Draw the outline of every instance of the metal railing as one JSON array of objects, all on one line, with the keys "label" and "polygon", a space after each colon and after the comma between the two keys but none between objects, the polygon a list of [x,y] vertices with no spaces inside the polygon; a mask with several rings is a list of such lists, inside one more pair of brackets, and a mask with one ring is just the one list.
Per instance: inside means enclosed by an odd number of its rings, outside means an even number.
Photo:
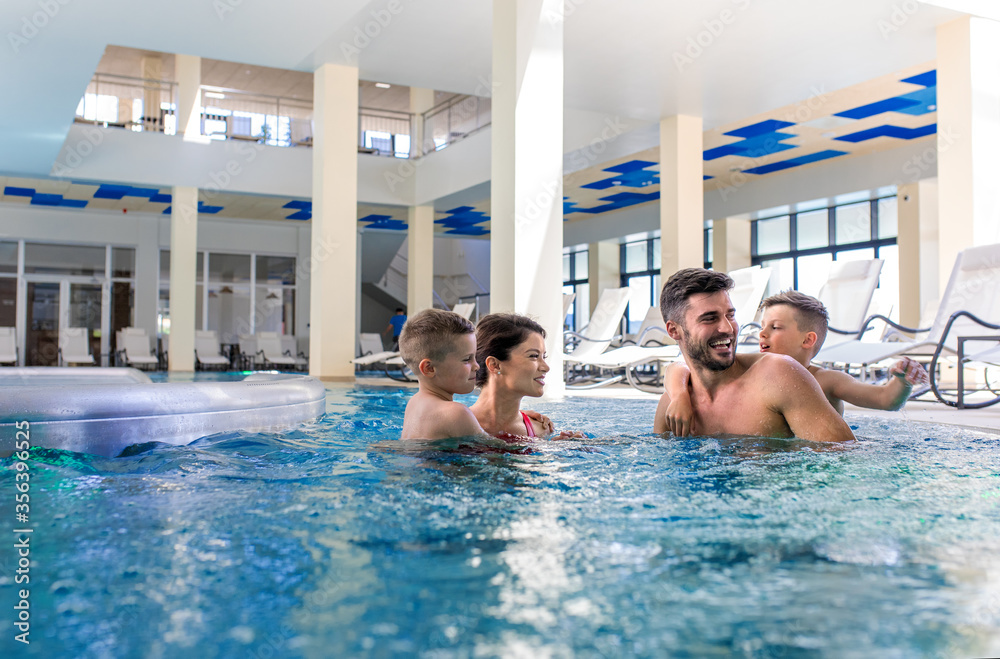
[{"label": "metal railing", "polygon": [[[419,158],[475,133],[491,123],[491,99],[466,95],[456,95],[421,115],[406,112],[360,107],[358,123],[358,151],[375,155],[404,158]],[[275,146],[311,146],[313,142],[313,104],[304,100],[203,85],[200,129],[202,134],[214,139],[245,140]],[[176,111],[179,95],[177,82],[108,74],[94,74],[77,109],[75,121],[138,131],[152,131],[176,135]],[[424,139],[421,145],[412,144],[412,136],[416,134],[417,121],[422,123]]]},{"label": "metal railing", "polygon": [[423,116],[423,142],[420,154],[424,155],[446,147],[450,144],[469,136],[491,124],[491,99],[482,97],[467,95],[457,95],[427,111]]},{"label": "metal railing", "polygon": [[178,86],[175,82],[109,74],[95,74],[77,108],[76,121],[132,130],[163,132],[170,134],[175,133],[174,116],[177,100]]}]

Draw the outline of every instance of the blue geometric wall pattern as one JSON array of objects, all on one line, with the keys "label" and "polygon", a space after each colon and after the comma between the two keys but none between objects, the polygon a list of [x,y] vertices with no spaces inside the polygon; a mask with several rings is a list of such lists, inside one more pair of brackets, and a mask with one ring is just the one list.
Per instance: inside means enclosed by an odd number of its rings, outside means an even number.
[{"label": "blue geometric wall pattern", "polygon": [[644,170],[659,163],[641,160],[632,160],[602,170],[619,174],[620,175],[583,185],[580,187],[600,190],[618,186],[633,187],[645,187],[659,182],[658,172]]},{"label": "blue geometric wall pattern", "polygon": [[448,228],[444,233],[458,235],[480,236],[490,233],[485,227],[477,226],[490,220],[490,216],[469,206],[461,206],[445,211],[447,217],[435,220],[435,224],[440,224]]},{"label": "blue geometric wall pattern", "polygon": [[402,221],[394,219],[388,215],[372,214],[358,219],[359,222],[368,222],[367,228],[373,229],[404,230],[407,228],[407,224]]},{"label": "blue geometric wall pattern", "polygon": [[781,142],[798,136],[794,134],[781,132],[782,129],[787,128],[796,124],[775,120],[767,120],[731,131],[722,134],[741,138],[740,141],[706,150],[703,154],[703,160],[708,161],[730,155],[735,155],[756,158],[797,147]]},{"label": "blue geometric wall pattern", "polygon": [[923,89],[879,101],[838,113],[834,115],[851,119],[862,119],[886,112],[898,112],[916,116],[930,113],[936,111],[936,69],[931,71],[904,79],[900,81],[922,87]]},{"label": "blue geometric wall pattern", "polygon": [[30,205],[76,208],[83,208],[87,206],[88,200],[65,199],[59,194],[38,193],[34,188],[27,188],[11,186],[4,187],[4,195],[26,197],[31,199]]},{"label": "blue geometric wall pattern", "polygon": [[286,219],[295,220],[307,220],[311,219],[312,201],[307,201],[293,200],[282,206],[285,208],[296,209],[296,212],[286,217]]},{"label": "blue geometric wall pattern", "polygon": [[126,196],[145,197],[150,199],[150,201],[154,201],[153,197],[162,197],[170,195],[161,195],[158,189],[152,188],[142,188],[125,185],[121,185],[101,184],[92,196],[96,199],[105,199],[120,200]]},{"label": "blue geometric wall pattern", "polygon": [[[200,199],[198,202],[197,212],[201,214],[215,214],[220,212],[225,207],[219,206],[205,205]],[[170,214],[172,206],[168,206],[161,214]]]},{"label": "blue geometric wall pattern", "polygon": [[883,136],[909,140],[915,139],[936,133],[936,123],[925,126],[916,128],[910,128],[888,125],[884,125],[835,138],[835,140],[856,143]]},{"label": "blue geometric wall pattern", "polygon": [[600,198],[600,200],[610,202],[605,204],[589,208],[578,208],[574,202],[564,202],[564,214],[579,212],[591,214],[597,214],[615,210],[642,203],[659,199],[660,195],[659,191],[644,194],[643,193],[623,192]]},{"label": "blue geometric wall pattern", "polygon": [[758,167],[744,170],[744,173],[761,175],[783,170],[843,155],[847,152],[834,150],[826,150],[820,152],[783,161],[772,163]]}]

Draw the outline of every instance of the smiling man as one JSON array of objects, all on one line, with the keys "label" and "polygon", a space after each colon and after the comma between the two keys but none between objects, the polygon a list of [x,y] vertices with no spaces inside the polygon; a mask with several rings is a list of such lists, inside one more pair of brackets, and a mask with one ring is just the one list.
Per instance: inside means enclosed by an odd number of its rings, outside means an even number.
[{"label": "smiling man", "polygon": [[[816,381],[804,367],[786,355],[766,354],[750,364],[736,358],[736,338],[738,331],[734,309],[728,292],[733,286],[733,280],[723,273],[697,268],[679,270],[669,278],[661,292],[660,305],[668,334],[677,341],[690,371],[690,396],[694,413],[693,434],[716,436],[740,436],[797,437],[811,441],[834,442],[853,440],[854,436],[845,422],[830,405]],[[654,431],[662,434],[668,431],[666,411],[670,403],[669,393],[664,393],[659,402],[654,423]]]}]

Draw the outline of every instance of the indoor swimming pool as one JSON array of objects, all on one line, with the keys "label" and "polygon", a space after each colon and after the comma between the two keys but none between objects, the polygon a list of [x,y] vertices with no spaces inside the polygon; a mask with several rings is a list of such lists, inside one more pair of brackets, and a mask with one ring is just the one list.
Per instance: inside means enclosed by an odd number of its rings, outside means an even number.
[{"label": "indoor swimming pool", "polygon": [[[650,433],[656,401],[579,398],[533,405],[563,428],[585,431],[590,439],[532,444],[529,450],[507,453],[409,449],[396,442],[410,388],[328,386],[325,418],[279,434],[232,432],[200,439],[187,446],[143,445],[114,458],[46,449],[31,450],[31,645],[16,642],[9,622],[0,640],[0,655],[46,657],[705,657],[940,657],[997,656],[1000,644],[1000,435],[941,426],[849,416],[860,442],[846,447],[827,447],[795,440],[664,440]],[[17,556],[10,540],[0,549],[2,610],[12,620]],[[16,475],[13,457],[0,459],[0,487],[11,520]]]}]

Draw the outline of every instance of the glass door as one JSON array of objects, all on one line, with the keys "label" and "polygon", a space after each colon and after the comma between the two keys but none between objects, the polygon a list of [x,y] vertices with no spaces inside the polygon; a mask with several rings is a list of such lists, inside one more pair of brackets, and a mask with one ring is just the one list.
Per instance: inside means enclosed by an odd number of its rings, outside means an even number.
[{"label": "glass door", "polygon": [[27,316],[25,342],[25,366],[55,366],[59,364],[58,343],[60,299],[60,282],[41,282],[29,281],[26,286],[27,298],[26,310]]},{"label": "glass door", "polygon": [[67,321],[63,327],[86,329],[87,340],[90,348],[90,353],[94,356],[96,363],[101,364],[101,350],[102,307],[103,285],[98,283],[81,283],[65,282],[69,290]]}]

